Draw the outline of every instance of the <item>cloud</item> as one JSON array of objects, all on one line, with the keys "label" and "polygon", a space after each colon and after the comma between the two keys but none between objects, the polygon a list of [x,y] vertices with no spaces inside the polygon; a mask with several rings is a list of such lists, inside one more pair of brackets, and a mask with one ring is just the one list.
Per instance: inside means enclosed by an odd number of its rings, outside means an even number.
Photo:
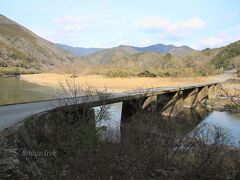
[{"label": "cloud", "polygon": [[215,36],[213,36],[203,39],[201,43],[200,42],[200,47],[205,47],[214,48],[224,46],[233,42],[240,40],[240,25],[239,25],[232,28],[227,29],[221,32]]},{"label": "cloud", "polygon": [[185,20],[181,21],[177,21],[175,22],[168,19],[157,17],[150,17],[143,19],[140,24],[141,27],[145,30],[152,32],[163,32],[176,35],[185,35],[189,34],[192,30],[201,29],[205,27],[206,26],[206,22],[203,19],[199,18],[192,18]]},{"label": "cloud", "polygon": [[75,46],[97,47],[98,46],[109,47],[114,45],[118,42],[126,43],[130,42],[129,37],[133,36],[132,35],[132,30],[135,25],[133,19],[131,18],[126,19],[121,16],[107,16],[105,15],[93,16],[69,16],[59,17],[52,20],[54,22],[53,25],[54,28],[51,33],[48,33],[48,38],[52,41],[60,43],[63,43]]}]

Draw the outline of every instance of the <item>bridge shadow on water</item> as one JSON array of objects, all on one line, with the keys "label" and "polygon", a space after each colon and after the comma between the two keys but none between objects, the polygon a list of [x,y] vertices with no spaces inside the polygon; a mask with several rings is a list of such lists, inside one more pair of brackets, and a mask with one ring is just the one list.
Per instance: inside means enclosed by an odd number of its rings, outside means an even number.
[{"label": "bridge shadow on water", "polygon": [[[112,104],[110,110],[111,114],[110,118],[106,121],[104,120],[98,123],[97,126],[102,127],[104,130],[101,135],[103,140],[116,143],[119,143],[124,140],[124,137],[128,136],[130,130],[143,131],[140,129],[144,127],[144,131],[148,133],[155,131],[161,131],[162,128],[158,128],[159,124],[166,121],[174,122],[177,132],[183,136],[187,134],[193,130],[203,120],[208,116],[209,112],[206,108],[191,109],[187,108],[182,109],[177,116],[171,117],[166,117],[161,115],[161,111],[158,111],[159,107],[153,111],[152,110],[148,111],[139,111],[138,113],[132,114],[129,116],[122,116],[122,103],[116,103]],[[164,102],[162,98],[160,102]],[[141,123],[141,127],[140,126]]]}]

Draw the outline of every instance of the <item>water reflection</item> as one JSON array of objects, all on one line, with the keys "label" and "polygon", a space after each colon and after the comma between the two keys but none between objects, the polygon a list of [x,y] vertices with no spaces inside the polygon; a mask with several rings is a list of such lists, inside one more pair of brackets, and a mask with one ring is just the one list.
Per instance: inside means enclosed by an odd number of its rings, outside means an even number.
[{"label": "water reflection", "polygon": [[232,139],[234,146],[235,146],[239,147],[240,137],[240,113],[236,113],[224,112],[215,111],[210,113],[209,114],[209,115],[203,119],[203,120],[199,126],[200,126],[205,123],[210,125],[214,125],[219,126],[225,129],[229,134]]},{"label": "water reflection", "polygon": [[30,82],[23,81],[18,78],[0,78],[0,105],[3,104],[7,104],[25,102],[29,102],[41,100],[44,100],[52,98],[54,94],[53,92],[54,92],[52,88],[38,85],[34,83],[28,83]]},{"label": "water reflection", "polygon": [[[235,140],[235,144],[239,142],[238,141],[240,136],[240,114],[225,112],[219,112],[217,111],[209,112],[204,109],[193,110],[187,109],[186,109],[183,116],[183,114],[182,113],[181,121],[176,125],[177,131],[180,134],[185,135],[192,131],[198,126],[199,126],[204,123],[212,124],[220,126],[230,132],[230,136],[234,138]],[[122,103],[115,103],[117,104],[112,104],[111,109],[111,116],[110,121],[104,121],[99,124],[99,126],[104,126],[108,129],[103,133],[103,139],[107,140],[108,141],[119,142],[123,135],[121,132],[120,127],[123,128],[130,128],[132,127],[127,127],[126,123],[121,122]],[[157,125],[152,125],[151,129],[157,129]],[[146,125],[147,127],[147,122]]]},{"label": "water reflection", "polygon": [[[118,103],[112,104],[110,106],[110,115],[109,120],[103,120],[96,125],[99,127],[104,127],[105,129],[105,130],[101,135],[103,140],[113,142],[119,142],[120,140],[120,130],[121,118],[122,106],[122,102]],[[95,107],[95,112],[99,110],[100,109],[99,107]]]}]

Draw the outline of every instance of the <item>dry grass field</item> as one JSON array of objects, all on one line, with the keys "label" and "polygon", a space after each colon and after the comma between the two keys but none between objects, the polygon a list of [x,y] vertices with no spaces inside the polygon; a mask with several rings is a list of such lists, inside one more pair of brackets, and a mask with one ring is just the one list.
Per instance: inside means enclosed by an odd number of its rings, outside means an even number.
[{"label": "dry grass field", "polygon": [[117,78],[108,78],[104,76],[97,75],[93,75],[79,76],[75,78],[71,78],[71,74],[44,73],[42,74],[33,74],[21,75],[21,79],[29,82],[36,83],[42,85],[54,87],[58,87],[59,83],[63,83],[67,80],[68,81],[73,81],[78,84],[83,86],[87,86],[99,89],[103,89],[103,88],[107,89],[111,91],[120,91],[133,90],[145,88],[162,87],[176,86],[192,84],[199,83],[206,83],[218,80],[218,77],[208,77],[186,78],[165,78],[159,77],[153,78],[139,77]]}]

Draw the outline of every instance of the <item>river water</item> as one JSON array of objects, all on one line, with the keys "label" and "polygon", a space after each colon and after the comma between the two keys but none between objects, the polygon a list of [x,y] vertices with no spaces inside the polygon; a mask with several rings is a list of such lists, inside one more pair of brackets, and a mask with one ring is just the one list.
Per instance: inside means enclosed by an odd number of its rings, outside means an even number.
[{"label": "river water", "polygon": [[0,105],[7,104],[17,103],[26,102],[36,101],[49,99],[53,97],[54,97],[54,91],[52,88],[38,85],[34,83],[30,83],[25,81],[23,81],[18,78],[0,78]]},{"label": "river water", "polygon": [[[49,99],[54,97],[54,91],[52,88],[38,85],[36,84],[23,81],[17,78],[0,78],[0,104],[7,104],[24,102],[28,102]],[[223,112],[213,111],[215,112],[206,113],[200,117],[200,122],[198,119],[199,124],[204,123],[215,124],[221,126],[229,131],[230,135],[235,139],[235,143],[237,144],[239,140],[240,134],[240,114],[236,113]],[[109,121],[103,121],[98,124],[99,126],[103,126],[107,127],[107,131],[105,133],[109,135],[103,137],[111,137],[111,140],[118,141],[121,135],[120,132],[121,117],[122,103],[111,104],[110,112],[111,116]],[[198,118],[195,113],[190,113],[194,122]],[[99,110],[95,107],[95,111]]]},{"label": "river water", "polygon": [[[224,129],[228,133],[232,140],[231,145],[234,144],[234,146],[240,147],[240,113],[221,112],[219,111],[208,112],[201,110],[200,112],[194,110],[186,109],[187,119],[191,119],[194,122],[196,122],[195,126],[203,126],[205,124],[213,125],[218,126]],[[121,133],[120,129],[121,123],[121,117],[122,103],[114,103],[116,104],[112,104],[110,109],[111,115],[111,121],[104,121],[98,125],[107,127],[107,131],[103,134],[104,139],[105,137],[109,138],[109,134],[111,138],[106,140],[114,141],[115,142],[120,141]],[[198,115],[201,114],[200,116]]]}]

